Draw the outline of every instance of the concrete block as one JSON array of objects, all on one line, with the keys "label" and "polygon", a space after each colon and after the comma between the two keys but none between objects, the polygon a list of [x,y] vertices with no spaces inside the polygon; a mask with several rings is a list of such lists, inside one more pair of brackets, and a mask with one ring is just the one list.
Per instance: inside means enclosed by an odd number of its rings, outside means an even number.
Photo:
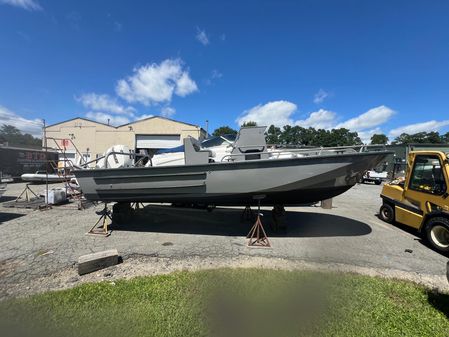
[{"label": "concrete block", "polygon": [[78,274],[81,275],[89,273],[105,268],[118,264],[118,252],[115,248],[111,250],[108,250],[81,256],[78,259]]}]

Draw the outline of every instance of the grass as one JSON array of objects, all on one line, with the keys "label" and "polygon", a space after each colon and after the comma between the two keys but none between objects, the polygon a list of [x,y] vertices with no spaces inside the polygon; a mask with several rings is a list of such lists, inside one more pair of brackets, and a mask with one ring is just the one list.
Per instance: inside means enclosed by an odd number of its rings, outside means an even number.
[{"label": "grass", "polygon": [[87,284],[68,290],[46,293],[24,298],[0,302],[0,330],[3,336],[240,336],[432,336],[449,336],[449,295],[434,293],[412,283],[350,274],[335,274],[293,271],[295,272],[251,269],[221,269],[194,273],[182,272],[159,276],[137,278],[133,280]]}]

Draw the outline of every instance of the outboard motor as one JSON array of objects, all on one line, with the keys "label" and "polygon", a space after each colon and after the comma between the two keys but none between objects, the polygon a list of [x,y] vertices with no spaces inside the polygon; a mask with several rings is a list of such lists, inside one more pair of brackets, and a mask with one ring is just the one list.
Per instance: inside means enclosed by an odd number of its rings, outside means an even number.
[{"label": "outboard motor", "polygon": [[97,164],[96,168],[122,168],[131,167],[133,164],[133,154],[129,147],[125,145],[115,145],[106,150],[104,154],[104,158],[100,159]]}]

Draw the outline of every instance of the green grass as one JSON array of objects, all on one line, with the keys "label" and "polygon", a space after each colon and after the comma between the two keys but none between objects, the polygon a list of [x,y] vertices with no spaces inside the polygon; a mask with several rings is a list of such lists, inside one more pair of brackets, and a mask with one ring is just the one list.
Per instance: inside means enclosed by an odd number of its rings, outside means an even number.
[{"label": "green grass", "polygon": [[25,298],[0,302],[0,329],[2,336],[196,336],[300,336],[304,335],[323,336],[449,336],[449,295],[434,293],[412,283],[348,274],[334,274],[293,271],[295,272],[251,269],[222,269],[192,273],[182,272],[161,276],[136,278],[128,281],[105,282],[83,285],[69,290],[45,293]]}]

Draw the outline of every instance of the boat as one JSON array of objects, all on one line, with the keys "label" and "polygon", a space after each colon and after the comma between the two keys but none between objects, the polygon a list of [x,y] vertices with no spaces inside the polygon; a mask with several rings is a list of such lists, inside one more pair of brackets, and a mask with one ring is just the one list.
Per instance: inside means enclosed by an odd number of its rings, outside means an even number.
[{"label": "boat", "polygon": [[[210,159],[215,162],[220,162],[222,158],[231,154],[233,145],[237,135],[221,135],[208,138],[200,143],[200,149],[209,151],[211,157]],[[157,150],[151,160],[147,162],[146,166],[161,166],[184,165],[185,161],[185,149],[184,145],[182,145],[174,148],[164,149]]]},{"label": "boat", "polygon": [[37,171],[36,173],[32,173],[22,174],[21,176],[21,180],[25,182],[42,183],[46,182],[47,181],[50,183],[55,183],[60,182],[67,181],[74,177],[73,175],[68,176],[60,175],[52,173],[48,173],[48,175],[46,171]]},{"label": "boat", "polygon": [[[263,205],[295,205],[308,204],[337,196],[354,186],[364,173],[384,160],[391,152],[383,150],[369,151],[369,146],[362,146],[357,150],[350,147],[299,149],[268,149],[264,136],[265,127],[242,127],[228,153],[220,158],[216,157],[212,151],[201,147],[201,143],[192,138],[184,138],[184,163],[175,165],[158,165],[150,159],[146,164],[140,158],[133,167],[100,168],[92,169],[87,168],[75,169],[74,173],[86,199],[96,201],[125,203],[138,202],[186,203],[196,203],[216,206],[223,205],[255,205],[259,202]],[[109,157],[123,155],[127,158],[131,153],[116,151],[105,154],[105,163],[109,162]]]}]

